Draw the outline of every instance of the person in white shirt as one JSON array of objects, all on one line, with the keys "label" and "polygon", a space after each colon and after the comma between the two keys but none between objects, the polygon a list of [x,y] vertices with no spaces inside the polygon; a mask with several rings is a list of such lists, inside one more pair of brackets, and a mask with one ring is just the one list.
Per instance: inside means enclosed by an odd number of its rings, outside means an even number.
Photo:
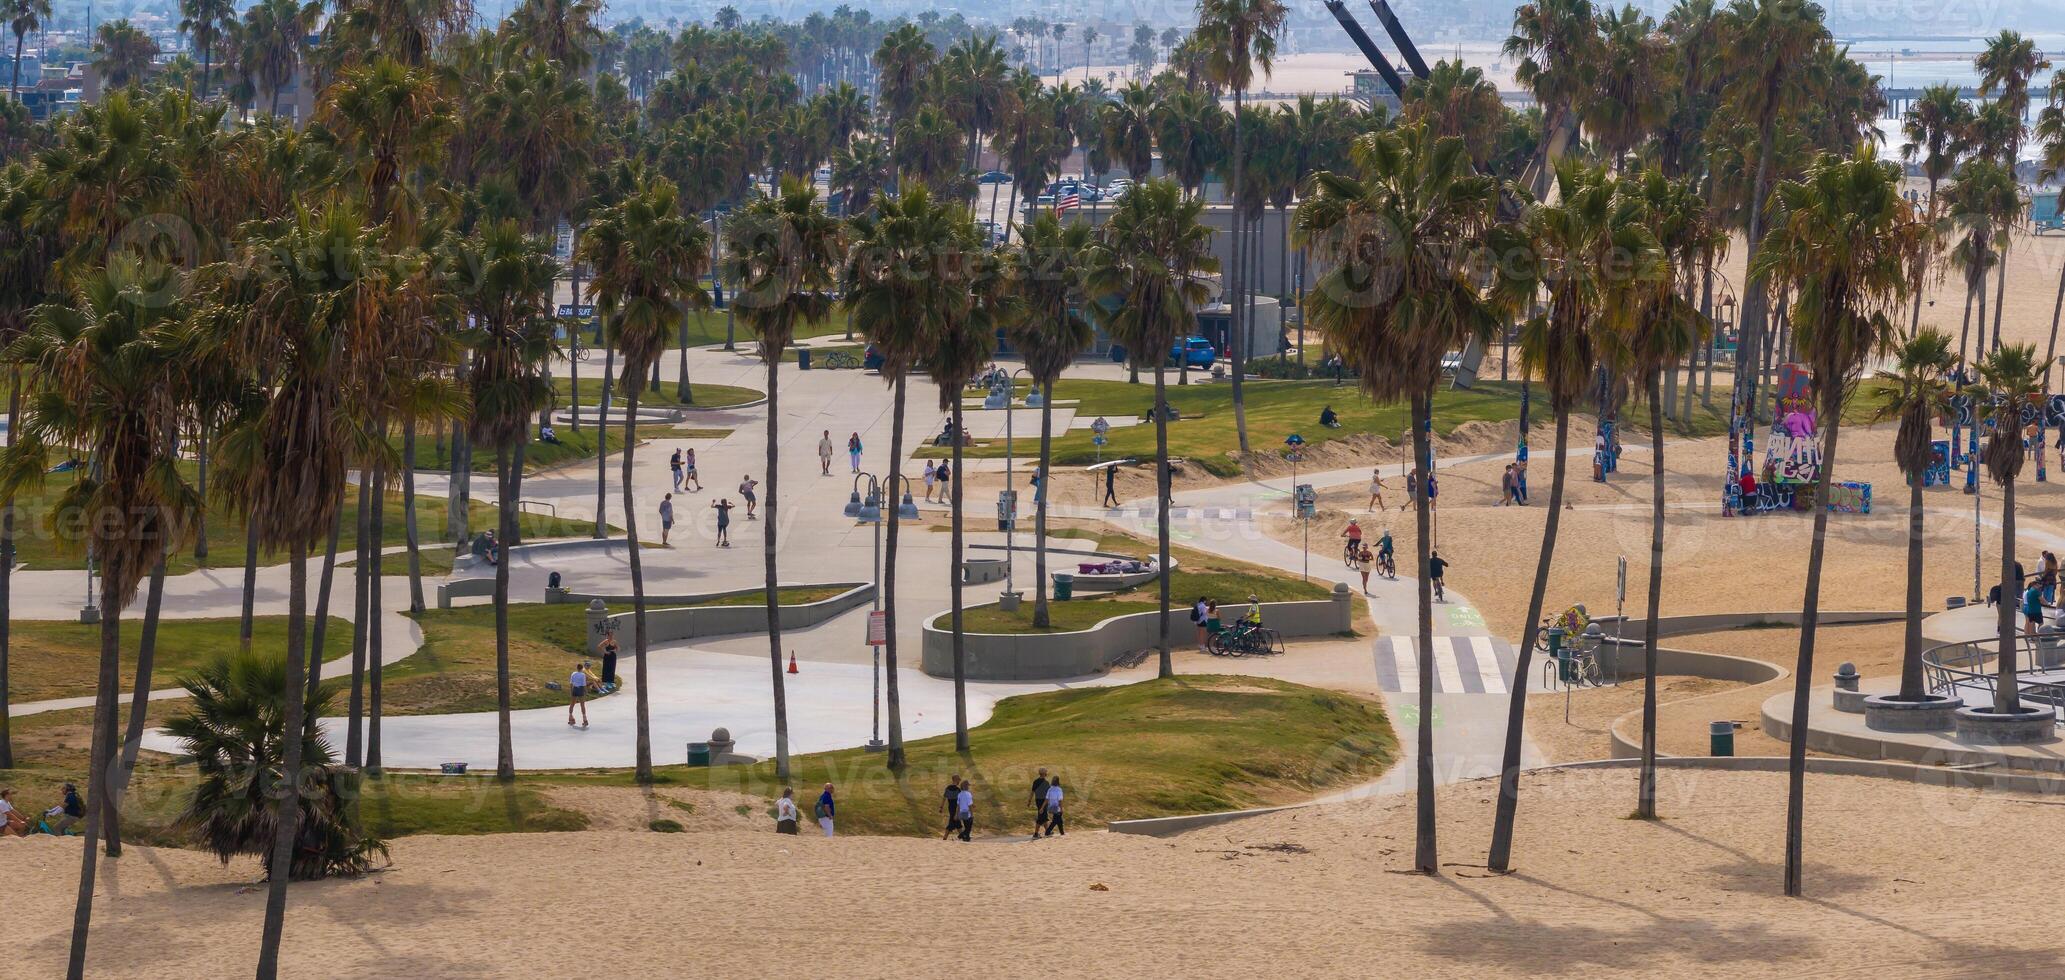
[{"label": "person in white shirt", "polygon": [[972,809],[974,798],[970,788],[972,781],[964,781],[956,802],[956,816],[959,821],[960,833],[960,840],[964,842],[970,841],[972,826]]},{"label": "person in white shirt", "polygon": [[584,665],[577,664],[568,678],[570,697],[568,722],[569,726],[575,726],[575,710],[577,705],[580,713],[580,727],[585,728],[589,725],[585,706],[588,684],[587,675]]},{"label": "person in white shirt", "polygon": [[1046,807],[1048,814],[1048,820],[1045,836],[1051,836],[1058,833],[1066,836],[1063,827],[1063,792],[1061,780],[1057,775],[1050,783],[1046,792]]},{"label": "person in white shirt", "polygon": [[821,475],[829,475],[829,469],[834,450],[834,446],[829,436],[829,430],[825,429],[817,450],[821,464]]},{"label": "person in white shirt", "polygon": [[0,790],[0,837],[9,836],[25,836],[28,826],[28,819],[12,805],[13,789]]},{"label": "person in white shirt", "polygon": [[799,814],[793,799],[793,788],[784,787],[781,798],[776,803],[777,832],[790,835],[798,835]]}]

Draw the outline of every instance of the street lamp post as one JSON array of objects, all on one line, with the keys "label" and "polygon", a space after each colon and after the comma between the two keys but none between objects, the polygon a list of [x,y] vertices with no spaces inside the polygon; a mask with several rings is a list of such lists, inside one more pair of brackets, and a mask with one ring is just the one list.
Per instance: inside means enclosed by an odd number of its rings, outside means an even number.
[{"label": "street lamp post", "polygon": [[[1014,477],[1014,431],[1015,401],[1013,394],[1016,377],[1021,374],[1031,375],[1027,368],[1018,368],[1005,377],[1003,388],[1006,414],[1006,484],[999,501],[999,518],[1003,522],[1006,535],[1006,551],[1005,560],[1007,581],[1005,595],[1016,595],[1014,570],[1015,566],[1014,553],[1016,517]],[[1037,393],[1029,386],[1028,402]],[[956,475],[965,479],[965,473]],[[961,438],[957,431],[956,438]]]},{"label": "street lamp post", "polygon": [[1303,531],[1303,566],[1300,577],[1309,582],[1309,514],[1303,489],[1298,481],[1298,465],[1301,459],[1301,449],[1305,442],[1300,434],[1292,433],[1285,439],[1285,444],[1288,448],[1286,455],[1293,466],[1293,483],[1292,490],[1293,512],[1300,520]]},{"label": "street lamp post", "polygon": [[[885,487],[885,480],[863,470],[855,475],[852,492],[843,513],[858,522],[872,525],[872,553],[870,577],[874,584],[868,628],[864,634],[871,649],[873,690],[871,739],[863,748],[869,752],[883,751],[886,747],[880,736],[882,679],[881,672],[880,645],[873,640],[873,624],[882,612],[881,549],[882,509],[885,496],[894,496],[893,486]],[[899,517],[914,521],[919,515],[908,494],[908,479],[898,474],[891,474],[890,480],[902,479],[905,484],[904,502],[899,507]],[[866,497],[862,496],[859,488],[864,478],[867,484]]]}]

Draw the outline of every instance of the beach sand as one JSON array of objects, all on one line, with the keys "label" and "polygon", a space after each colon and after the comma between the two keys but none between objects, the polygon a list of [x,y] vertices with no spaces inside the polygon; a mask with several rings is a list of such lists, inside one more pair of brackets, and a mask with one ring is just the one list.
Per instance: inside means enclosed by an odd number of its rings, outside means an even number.
[{"label": "beach sand", "polygon": [[[2032,899],[1977,884],[1972,837],[2042,838],[2057,825],[2056,801],[1850,777],[1808,779],[1806,899],[1780,897],[1784,782],[1781,774],[1661,773],[1661,822],[1632,822],[1633,771],[1538,773],[1524,783],[1513,876],[1489,877],[1480,869],[1495,786],[1477,781],[1440,792],[1443,876],[1410,875],[1414,807],[1410,795],[1292,811],[1163,840],[1082,831],[1036,844],[968,845],[911,839],[783,837],[762,833],[619,833],[409,838],[395,842],[393,869],[361,880],[294,885],[281,970],[287,976],[762,975],[775,971],[863,977],[1352,975],[1433,977],[1884,974],[1903,978],[2065,972],[2065,944],[2027,913]],[[134,848],[101,878],[88,974],[97,977],[248,974],[254,964],[265,893],[249,860],[223,867],[199,852]],[[26,978],[58,975],[65,959],[78,840],[0,840],[10,895],[39,897],[10,903],[2,973]],[[2065,874],[2065,857],[2041,846],[2017,852],[2025,881]]]}]

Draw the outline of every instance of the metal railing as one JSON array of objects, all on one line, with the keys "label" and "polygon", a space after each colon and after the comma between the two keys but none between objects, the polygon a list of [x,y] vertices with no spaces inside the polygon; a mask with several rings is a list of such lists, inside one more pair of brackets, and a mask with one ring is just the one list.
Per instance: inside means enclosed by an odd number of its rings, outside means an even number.
[{"label": "metal railing", "polygon": [[[1983,693],[1988,703],[1997,703],[1997,661],[2000,642],[1996,639],[1943,644],[1924,651],[1922,659],[1926,689],[1932,693],[1958,696],[1962,690]],[[2065,634],[2048,634],[2036,636],[2020,635],[2014,641],[2016,660],[2016,687],[2022,703],[2050,705],[2056,713],[2065,710],[2065,682],[2025,679],[2032,675],[2054,673],[2060,667],[2043,665],[2048,661],[2065,663]]]}]

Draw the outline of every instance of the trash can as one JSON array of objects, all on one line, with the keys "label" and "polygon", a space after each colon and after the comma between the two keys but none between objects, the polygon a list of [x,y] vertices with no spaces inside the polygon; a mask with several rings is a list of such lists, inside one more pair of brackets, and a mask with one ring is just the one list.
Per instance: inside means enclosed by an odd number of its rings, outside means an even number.
[{"label": "trash can", "polygon": [[1057,572],[1051,574],[1053,582],[1053,589],[1052,598],[1058,601],[1071,600],[1074,574]]},{"label": "trash can", "polygon": [[1561,627],[1550,627],[1546,632],[1549,655],[1556,661],[1558,680],[1567,684],[1575,681],[1575,668],[1572,660],[1567,654],[1564,645],[1566,630]]},{"label": "trash can", "polygon": [[811,357],[812,351],[806,347],[797,347],[797,355],[798,369],[802,371],[806,371],[811,369]]},{"label": "trash can", "polygon": [[689,742],[687,748],[687,765],[693,767],[708,767],[711,763],[711,747],[709,742]]},{"label": "trash can", "polygon": [[1728,757],[1733,756],[1734,723],[1730,721],[1712,721],[1710,725],[1710,755],[1716,757]]}]

